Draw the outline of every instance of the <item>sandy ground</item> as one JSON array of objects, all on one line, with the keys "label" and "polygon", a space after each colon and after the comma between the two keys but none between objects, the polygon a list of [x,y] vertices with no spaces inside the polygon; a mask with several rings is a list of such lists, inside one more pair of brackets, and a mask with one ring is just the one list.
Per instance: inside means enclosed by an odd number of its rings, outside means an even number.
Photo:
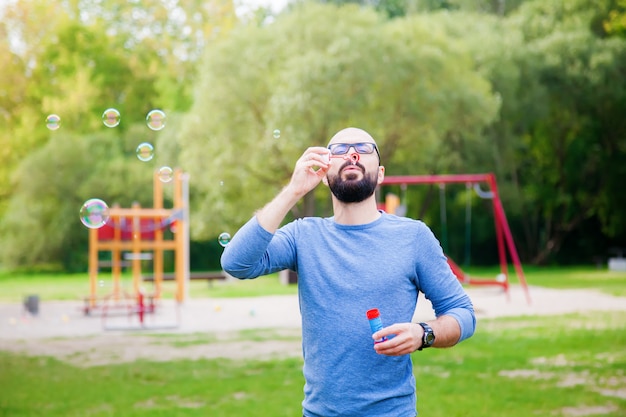
[{"label": "sandy ground", "polygon": [[[29,315],[21,304],[0,304],[0,350],[19,352],[35,355],[50,355],[80,366],[89,366],[142,359],[164,361],[173,359],[224,358],[238,359],[300,356],[300,318],[297,296],[270,296],[264,297],[229,299],[192,299],[179,306],[172,302],[163,301],[158,305],[154,314],[147,314],[142,324],[132,307],[122,304],[98,308],[89,315],[84,315],[82,302],[68,302],[40,301],[38,316]],[[507,294],[497,287],[479,287],[466,289],[474,304],[478,319],[509,316],[540,315],[545,316],[576,312],[618,310],[626,311],[626,297],[614,297],[590,290],[555,290],[531,287],[527,294],[520,286],[513,286]],[[427,320],[435,315],[428,300],[419,298],[414,319]],[[241,331],[253,332],[257,337],[241,337]]]}]

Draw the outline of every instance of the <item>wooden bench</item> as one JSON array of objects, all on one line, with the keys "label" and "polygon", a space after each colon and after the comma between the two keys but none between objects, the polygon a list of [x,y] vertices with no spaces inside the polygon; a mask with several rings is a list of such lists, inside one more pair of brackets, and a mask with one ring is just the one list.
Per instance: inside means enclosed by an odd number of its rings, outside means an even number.
[{"label": "wooden bench", "polygon": [[[98,264],[98,269],[103,268],[113,268],[113,267],[115,263],[113,261],[103,260],[99,260],[97,266]],[[124,268],[128,268],[132,266],[132,262],[127,260],[121,260],[116,263],[123,269]]]},{"label": "wooden bench", "polygon": [[[226,274],[222,271],[191,271],[189,274],[189,280],[207,280],[210,287],[213,280],[224,280],[227,278]],[[175,273],[169,272],[165,272],[162,277],[163,281],[175,281]],[[154,281],[154,274],[150,274],[142,276],[143,280],[151,282]]]}]

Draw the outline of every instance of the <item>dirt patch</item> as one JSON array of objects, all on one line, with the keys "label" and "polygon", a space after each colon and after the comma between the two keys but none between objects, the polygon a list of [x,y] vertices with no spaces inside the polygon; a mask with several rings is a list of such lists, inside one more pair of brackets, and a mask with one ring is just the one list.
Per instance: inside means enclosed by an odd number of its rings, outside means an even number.
[{"label": "dirt patch", "polygon": [[245,340],[235,335],[225,338],[222,334],[220,338],[226,340],[197,342],[189,344],[172,340],[161,341],[153,336],[131,335],[101,335],[97,336],[39,340],[35,339],[23,340],[17,343],[8,343],[0,340],[0,350],[24,353],[36,356],[52,356],[76,366],[85,367],[104,365],[115,363],[132,362],[140,359],[154,361],[165,361],[183,359],[195,360],[204,358],[209,359],[221,358],[234,359],[245,359],[249,358],[262,359],[296,357],[301,356],[300,332],[295,331],[292,340]]},{"label": "dirt patch", "polygon": [[568,417],[581,417],[603,415],[611,413],[617,410],[617,406],[611,404],[602,406],[584,407],[567,407],[563,408],[559,414]]}]

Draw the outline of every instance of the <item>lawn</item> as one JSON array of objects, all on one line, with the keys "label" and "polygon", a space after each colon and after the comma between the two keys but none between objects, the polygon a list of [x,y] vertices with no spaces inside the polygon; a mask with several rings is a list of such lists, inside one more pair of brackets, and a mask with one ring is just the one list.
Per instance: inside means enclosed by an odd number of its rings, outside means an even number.
[{"label": "lawn", "polygon": [[[579,289],[592,288],[616,296],[626,296],[626,272],[610,271],[606,268],[599,268],[591,266],[561,267],[546,267],[524,266],[523,271],[526,282],[529,285],[560,289]],[[470,275],[483,278],[493,279],[500,272],[498,267],[480,268],[473,267],[466,270]],[[514,268],[509,267],[509,279],[511,283],[520,283],[519,279]]]},{"label": "lawn", "polygon": [[[87,274],[14,274],[0,271],[0,302],[20,302],[27,296],[32,294],[38,295],[41,300],[81,300],[89,294],[89,278]],[[190,281],[189,296],[197,299],[210,297],[217,298],[244,297],[267,295],[297,294],[297,285],[281,285],[277,273],[252,280],[212,281]],[[111,273],[103,273],[98,276],[98,288],[99,294],[109,292],[112,284]],[[175,284],[170,281],[163,284],[164,298],[173,298],[175,290]],[[130,274],[124,274],[121,279],[122,286],[130,291],[132,287],[132,278]]]},{"label": "lawn", "polygon": [[[0,271],[0,302],[21,302],[26,295],[35,294],[43,300],[77,300],[89,295],[89,278],[87,274],[39,274],[9,273]],[[616,272],[591,267],[543,268],[526,266],[523,270],[527,284],[555,288],[593,288],[617,296],[626,296],[626,272]],[[252,280],[204,281],[191,281],[189,291],[190,297],[197,298],[248,297],[252,296],[296,294],[297,285],[281,285],[277,273]],[[466,272],[476,277],[494,279],[499,272],[497,266],[488,268],[469,268]],[[98,284],[103,287],[99,291],[106,291],[112,282],[111,273],[102,273],[98,278]],[[167,281],[164,285],[164,296],[173,298],[174,284]],[[132,288],[132,277],[126,273],[122,278],[122,285],[128,289]],[[519,283],[515,270],[511,268],[509,275],[511,283]]]},{"label": "lawn", "polygon": [[[623,417],[626,413],[626,312],[600,312],[591,314],[575,314],[546,318],[541,317],[483,320],[474,337],[452,349],[429,350],[413,354],[420,415],[434,417],[477,416],[481,417],[574,416],[601,415],[605,417]],[[254,416],[291,417],[300,415],[302,392],[301,359],[257,361],[209,360],[158,362],[138,361],[134,363],[78,368],[48,357],[27,357],[0,352],[0,416],[168,416]],[[177,341],[163,337],[160,343],[171,343],[174,349]],[[220,343],[207,337],[202,343]]]},{"label": "lawn", "polygon": [[[592,312],[542,317],[521,317],[480,320],[475,336],[452,349],[434,349],[413,353],[420,416],[437,417],[524,417],[531,416],[562,417],[583,416],[626,417],[626,312]],[[0,352],[0,417],[17,416],[213,416],[234,417],[257,416],[300,416],[303,384],[301,359],[246,360],[179,360],[167,362],[138,361],[131,363],[80,368],[49,357],[31,357]],[[588,268],[525,268],[528,284],[556,288],[580,288],[597,289],[614,295],[626,295],[626,274]],[[87,276],[17,276],[0,273],[0,300],[20,301],[26,293],[36,293],[47,299],[71,299],[87,291]],[[206,282],[194,282],[190,293],[192,297],[227,297],[295,293],[296,285],[281,285],[276,276],[268,276],[252,282],[214,282],[210,288]],[[205,344],[220,343],[219,338],[199,335],[191,342],[165,334],[154,338],[176,349],[183,343]],[[238,336],[243,341],[275,337],[276,333],[245,331]],[[489,277],[498,272],[494,268],[472,270],[472,275]]]}]

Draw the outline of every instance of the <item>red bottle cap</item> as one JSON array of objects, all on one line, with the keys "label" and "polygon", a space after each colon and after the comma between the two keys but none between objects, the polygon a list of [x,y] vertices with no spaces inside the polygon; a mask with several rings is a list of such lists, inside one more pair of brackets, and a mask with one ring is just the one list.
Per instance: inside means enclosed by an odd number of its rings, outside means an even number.
[{"label": "red bottle cap", "polygon": [[367,317],[369,320],[380,317],[380,314],[378,309],[376,308],[372,309],[371,309],[366,312],[367,316]]}]

